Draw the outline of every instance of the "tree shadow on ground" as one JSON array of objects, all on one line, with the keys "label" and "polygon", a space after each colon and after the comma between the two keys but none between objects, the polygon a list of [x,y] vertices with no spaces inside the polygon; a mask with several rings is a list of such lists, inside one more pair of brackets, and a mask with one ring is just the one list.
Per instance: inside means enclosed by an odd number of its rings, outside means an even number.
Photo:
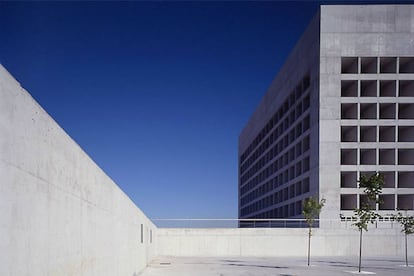
[{"label": "tree shadow on ground", "polygon": [[[348,262],[336,261],[313,261],[316,263],[326,264],[329,266],[334,267],[353,268],[357,268],[359,267],[355,264],[352,264]],[[366,266],[363,265],[363,268],[366,269],[376,269],[387,270],[391,271],[395,269],[394,268],[386,267],[379,267],[370,265]]]},{"label": "tree shadow on ground", "polygon": [[269,266],[265,265],[249,264],[232,263],[227,263],[229,264],[224,264],[230,266],[249,267],[253,267],[264,268],[283,269],[287,269],[290,267],[278,266]]},{"label": "tree shadow on ground", "polygon": [[233,260],[221,260],[222,262],[237,263],[242,263],[245,261]]}]

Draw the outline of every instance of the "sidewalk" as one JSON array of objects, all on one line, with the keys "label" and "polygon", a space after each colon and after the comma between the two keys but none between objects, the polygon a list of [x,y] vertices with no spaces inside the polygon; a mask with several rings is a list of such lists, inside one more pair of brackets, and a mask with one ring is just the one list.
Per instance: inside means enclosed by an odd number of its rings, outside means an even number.
[{"label": "sidewalk", "polygon": [[[162,257],[155,259],[139,276],[230,276],[285,276],[304,275],[308,276],[357,275],[358,265],[358,256],[354,257],[315,257],[311,259],[311,267],[307,266],[306,258],[300,257],[273,258],[269,257],[253,257],[249,258],[237,257],[222,258],[218,257],[213,258],[207,257]],[[362,259],[362,271],[361,275],[391,275],[393,276],[414,275],[414,266],[405,267],[403,258],[399,259],[392,257],[375,257],[369,258],[367,257]],[[412,265],[414,260],[410,259]]]}]

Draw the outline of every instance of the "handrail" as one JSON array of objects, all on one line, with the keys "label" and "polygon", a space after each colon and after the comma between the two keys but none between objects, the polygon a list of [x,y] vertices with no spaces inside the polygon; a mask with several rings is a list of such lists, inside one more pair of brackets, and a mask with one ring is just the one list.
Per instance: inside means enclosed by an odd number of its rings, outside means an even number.
[{"label": "handrail", "polygon": [[[225,218],[156,218],[151,220],[160,228],[301,228],[308,227],[306,220],[302,218],[270,219],[247,219]],[[314,219],[313,227],[318,228],[340,229],[341,228],[354,228],[353,223],[357,221],[357,218],[341,216],[336,219]],[[395,228],[397,224],[392,217],[383,217],[376,220],[374,224],[368,227],[383,228]]]}]

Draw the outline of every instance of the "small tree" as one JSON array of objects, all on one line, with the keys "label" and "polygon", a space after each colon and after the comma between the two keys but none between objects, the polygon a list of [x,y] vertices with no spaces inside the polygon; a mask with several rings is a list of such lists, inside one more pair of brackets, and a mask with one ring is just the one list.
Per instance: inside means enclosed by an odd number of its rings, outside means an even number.
[{"label": "small tree", "polygon": [[362,175],[358,181],[359,183],[359,188],[363,188],[365,193],[367,197],[367,201],[361,204],[360,202],[360,208],[355,209],[354,212],[357,218],[357,222],[353,224],[357,227],[360,232],[359,253],[359,259],[358,272],[361,272],[362,243],[362,230],[368,231],[368,224],[373,223],[381,216],[374,211],[377,203],[380,203],[379,196],[382,192],[382,188],[384,184],[384,178],[380,173],[376,173],[369,177],[363,176]]},{"label": "small tree", "polygon": [[323,197],[320,202],[315,198],[311,197],[310,197],[303,202],[303,211],[302,213],[308,225],[308,258],[307,263],[309,267],[310,263],[310,244],[312,232],[313,223],[316,217],[318,217],[326,201]]},{"label": "small tree", "polygon": [[414,218],[413,216],[409,216],[406,214],[404,215],[400,212],[398,212],[396,216],[395,214],[393,217],[402,227],[402,231],[405,235],[405,258],[406,266],[408,266],[408,257],[407,240],[407,236],[414,233]]}]

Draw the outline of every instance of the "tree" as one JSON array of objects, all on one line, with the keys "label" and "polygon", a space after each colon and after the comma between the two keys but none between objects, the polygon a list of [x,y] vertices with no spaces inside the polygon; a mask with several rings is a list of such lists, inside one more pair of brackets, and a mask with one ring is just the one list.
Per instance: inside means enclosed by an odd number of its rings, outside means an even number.
[{"label": "tree", "polygon": [[368,231],[368,224],[373,223],[381,216],[375,212],[375,207],[377,203],[380,203],[379,194],[383,193],[382,192],[382,188],[384,184],[384,179],[382,175],[378,172],[369,177],[362,175],[358,181],[359,183],[359,188],[363,188],[367,198],[366,202],[360,202],[360,207],[354,210],[355,215],[357,218],[357,222],[352,225],[357,227],[360,232],[359,255],[359,259],[358,272],[361,273],[362,244],[362,230]]},{"label": "tree", "polygon": [[414,233],[414,218],[413,216],[409,216],[406,214],[404,215],[400,212],[398,212],[396,216],[395,214],[393,217],[402,227],[401,233],[402,231],[405,235],[405,259],[406,265],[408,268],[408,257],[407,240],[407,236]]},{"label": "tree", "polygon": [[308,235],[308,267],[310,264],[310,244],[312,232],[313,223],[316,217],[318,217],[326,201],[323,197],[320,202],[315,198],[311,197],[303,201],[303,209],[302,213],[308,225],[308,230],[309,228]]}]

